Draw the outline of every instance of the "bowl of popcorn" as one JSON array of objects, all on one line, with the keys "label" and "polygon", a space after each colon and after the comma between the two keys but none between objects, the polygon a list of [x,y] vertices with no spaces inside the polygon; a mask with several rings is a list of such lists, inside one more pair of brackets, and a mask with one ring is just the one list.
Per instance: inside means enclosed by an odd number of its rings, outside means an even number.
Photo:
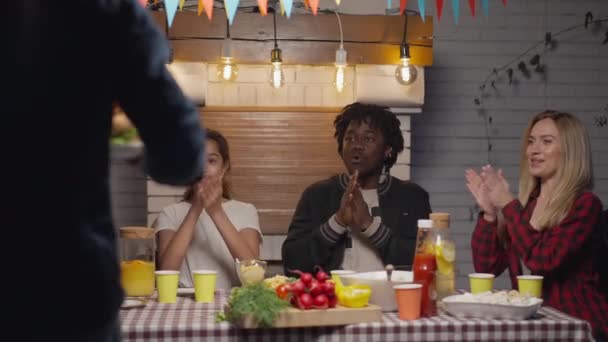
[{"label": "bowl of popcorn", "polygon": [[236,269],[237,275],[242,285],[245,285],[262,282],[264,280],[267,267],[267,262],[255,259],[242,260],[236,259]]}]

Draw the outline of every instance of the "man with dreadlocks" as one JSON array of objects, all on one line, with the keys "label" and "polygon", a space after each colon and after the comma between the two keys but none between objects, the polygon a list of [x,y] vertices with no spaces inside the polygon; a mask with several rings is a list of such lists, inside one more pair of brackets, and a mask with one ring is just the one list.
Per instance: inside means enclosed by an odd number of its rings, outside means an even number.
[{"label": "man with dreadlocks", "polygon": [[431,210],[428,193],[418,185],[392,177],[389,171],[404,148],[404,143],[398,118],[386,108],[370,104],[354,103],[345,107],[334,122],[338,152],[342,159],[347,172],[316,183],[308,187],[301,196],[288,231],[288,235],[282,247],[282,254],[286,273],[291,274],[290,270],[297,269],[310,272],[317,265],[329,270],[344,268],[363,272],[383,269],[386,264],[398,266],[411,265],[414,257],[418,219],[428,219]]}]

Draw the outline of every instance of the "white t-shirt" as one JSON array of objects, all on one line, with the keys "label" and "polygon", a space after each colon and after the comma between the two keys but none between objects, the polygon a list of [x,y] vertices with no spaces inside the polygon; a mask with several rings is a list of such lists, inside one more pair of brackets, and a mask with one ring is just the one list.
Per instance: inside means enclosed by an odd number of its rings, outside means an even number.
[{"label": "white t-shirt", "polygon": [[[227,246],[209,215],[204,210],[196,223],[193,238],[189,246],[180,269],[179,287],[193,287],[192,271],[199,270],[217,270],[217,279],[216,288],[229,289],[234,286],[240,286],[235,267],[235,262]],[[259,225],[259,220],[256,208],[251,204],[234,200],[230,200],[222,203],[223,208],[232,223],[238,231],[247,228],[254,228],[262,236]],[[177,231],[191,207],[190,203],[184,202],[179,202],[163,208],[155,223],[156,232],[167,229]]]},{"label": "white t-shirt", "polygon": [[[349,233],[351,240],[351,248],[346,248],[342,265],[342,269],[355,270],[359,272],[377,271],[385,269],[383,263],[377,251],[366,238],[359,235],[352,235],[349,228]],[[377,191],[377,189],[362,190],[361,191],[364,200],[368,206],[371,215],[371,208],[379,206],[379,201]]]}]

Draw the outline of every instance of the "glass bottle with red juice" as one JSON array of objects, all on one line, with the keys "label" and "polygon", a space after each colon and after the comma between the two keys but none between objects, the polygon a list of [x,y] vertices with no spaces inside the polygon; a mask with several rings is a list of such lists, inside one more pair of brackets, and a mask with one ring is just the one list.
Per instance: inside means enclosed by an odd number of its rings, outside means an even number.
[{"label": "glass bottle with red juice", "polygon": [[437,313],[435,283],[435,273],[437,269],[436,265],[434,245],[435,239],[433,232],[433,220],[418,220],[418,229],[416,246],[416,250],[414,258],[413,267],[414,282],[422,285],[421,315],[425,317],[435,316]]}]

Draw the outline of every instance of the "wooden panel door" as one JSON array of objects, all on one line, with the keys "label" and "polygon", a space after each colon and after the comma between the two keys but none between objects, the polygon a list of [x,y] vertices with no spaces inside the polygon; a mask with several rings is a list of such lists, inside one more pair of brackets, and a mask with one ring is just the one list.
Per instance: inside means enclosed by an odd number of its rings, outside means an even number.
[{"label": "wooden panel door", "polygon": [[326,178],[343,170],[343,164],[337,152],[337,145],[333,136],[334,132],[333,121],[338,111],[310,111],[310,109],[297,110],[291,109],[268,111],[237,109],[204,108],[201,114],[204,126],[221,132],[229,141],[232,163],[232,184],[235,199],[254,204],[258,210],[262,232],[267,235],[281,235],[286,233],[294,211],[301,194],[306,187],[319,180]]}]

